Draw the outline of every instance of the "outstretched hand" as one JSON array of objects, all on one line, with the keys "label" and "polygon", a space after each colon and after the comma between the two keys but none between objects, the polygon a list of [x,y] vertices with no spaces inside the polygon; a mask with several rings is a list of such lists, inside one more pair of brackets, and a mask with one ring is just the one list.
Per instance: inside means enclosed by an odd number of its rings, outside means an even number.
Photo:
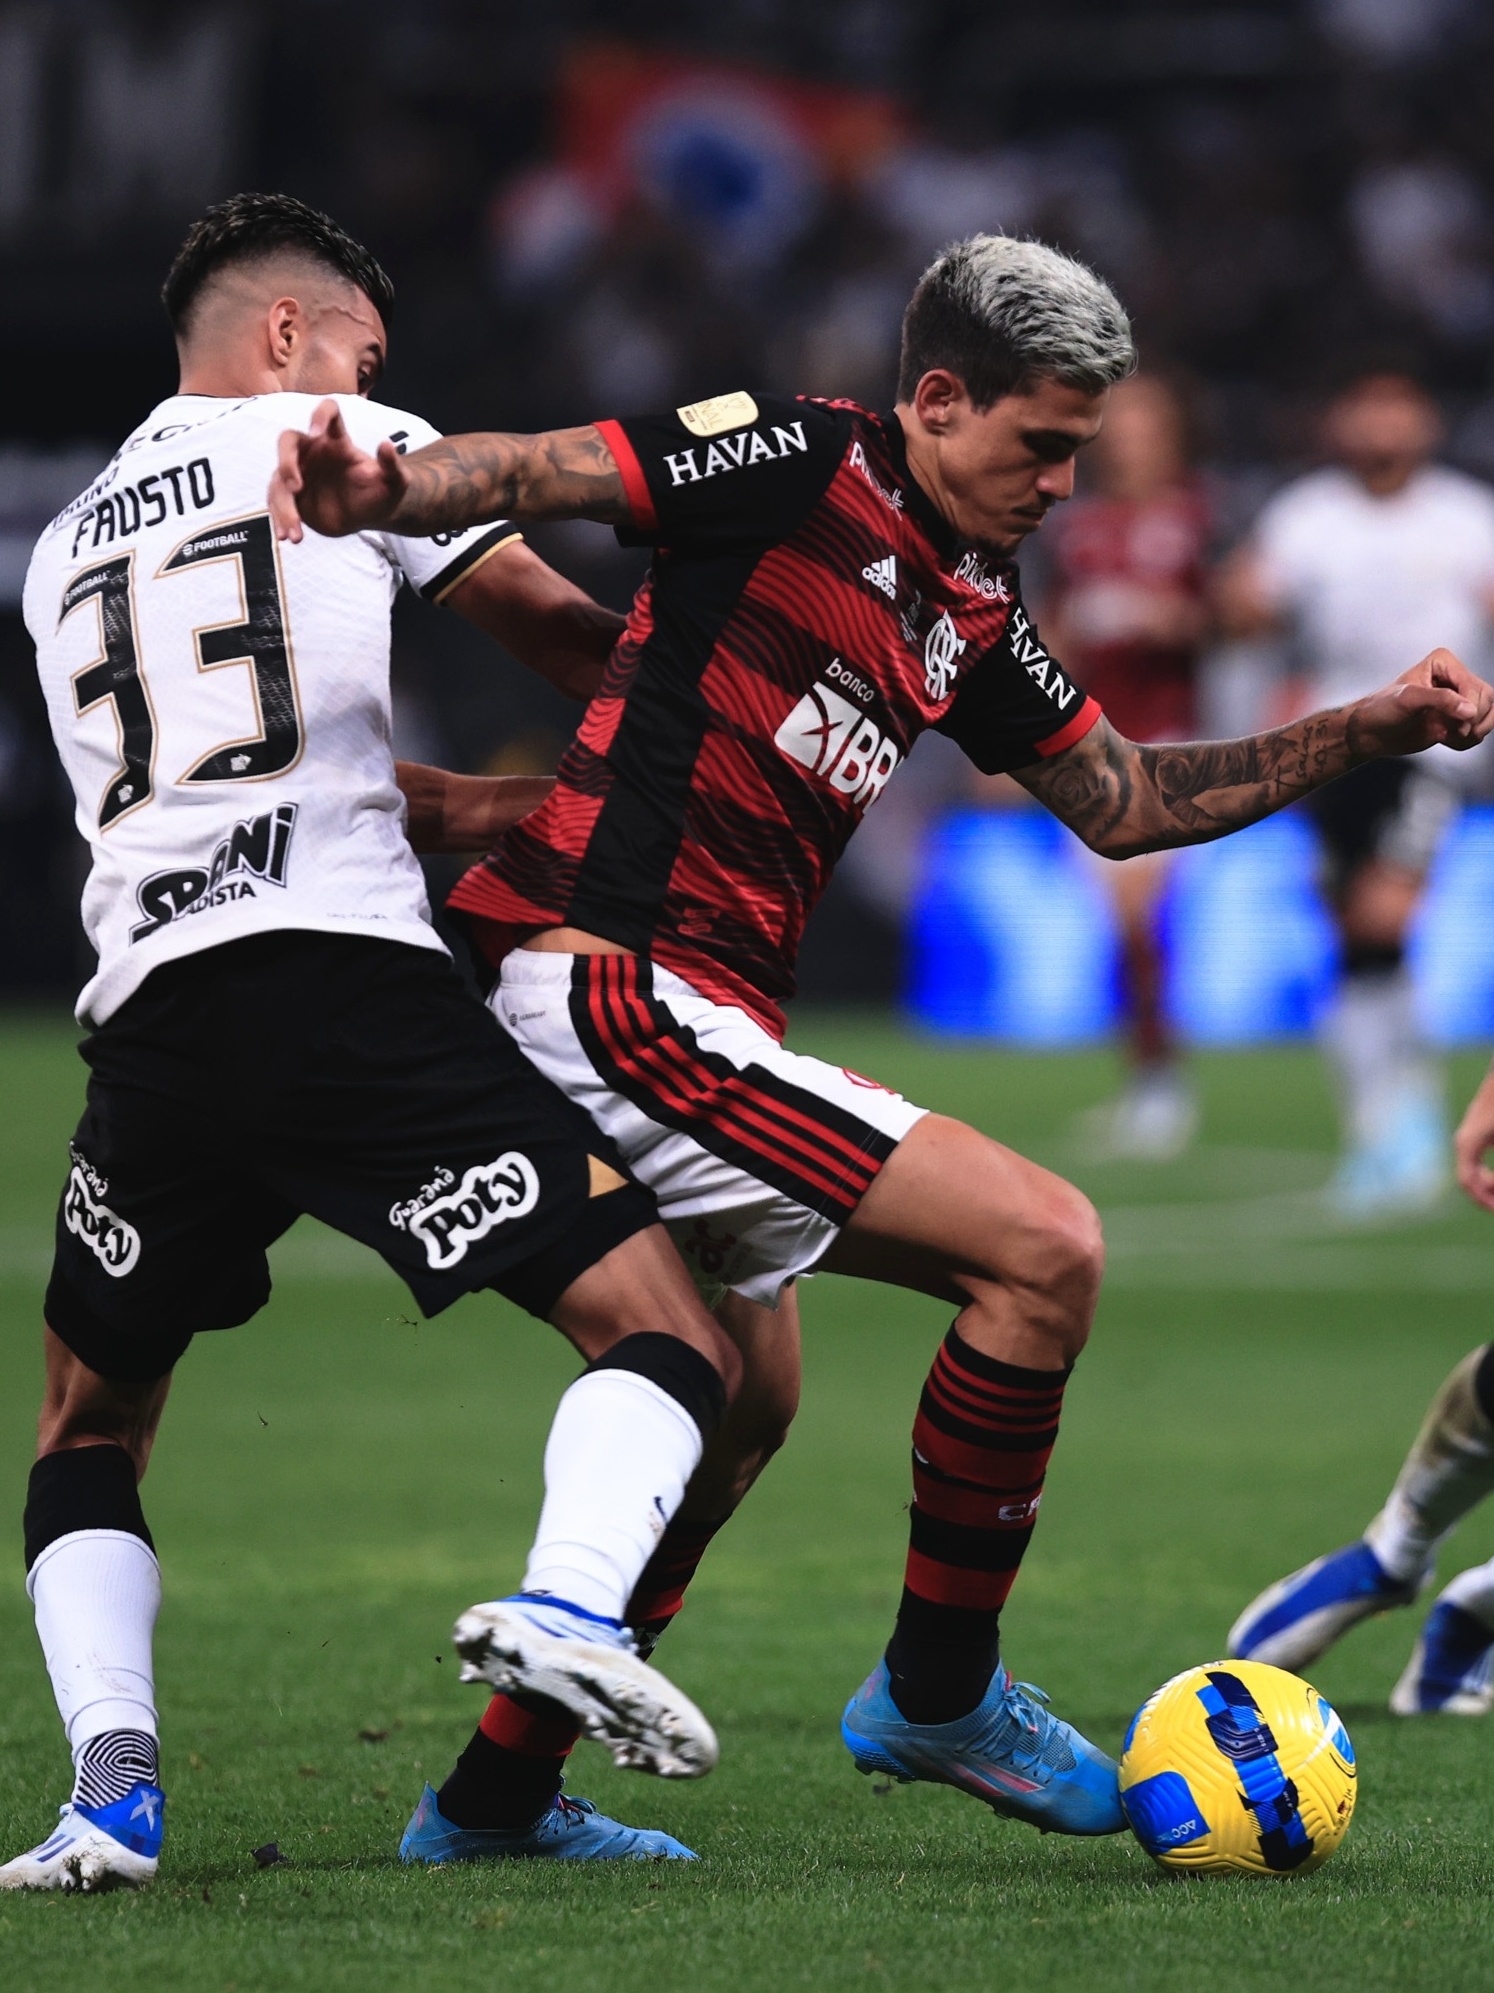
[{"label": "outstretched hand", "polygon": [[1468,1107],[1454,1137],[1454,1147],[1459,1185],[1472,1201],[1487,1210],[1494,1212],[1494,1171],[1485,1159],[1494,1146],[1494,1071],[1483,1081]]},{"label": "outstretched hand", "polygon": [[363,452],[351,438],[336,401],[328,399],[314,409],[307,432],[288,430],[281,434],[277,467],[269,486],[268,505],[277,539],[300,542],[305,525],[332,538],[390,524],[407,490],[408,480],[403,460],[393,442],[381,441],[376,456]]},{"label": "outstretched hand", "polygon": [[1463,751],[1482,741],[1494,726],[1494,690],[1447,650],[1438,648],[1384,689],[1354,703],[1349,712],[1349,745],[1355,755],[1362,758],[1411,754],[1439,744]]}]

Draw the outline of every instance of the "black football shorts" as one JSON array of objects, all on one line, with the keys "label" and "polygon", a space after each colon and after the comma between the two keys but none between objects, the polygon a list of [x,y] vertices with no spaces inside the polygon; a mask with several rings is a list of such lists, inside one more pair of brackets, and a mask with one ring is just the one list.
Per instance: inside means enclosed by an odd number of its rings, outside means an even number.
[{"label": "black football shorts", "polygon": [[1426,873],[1457,801],[1454,790],[1412,758],[1390,758],[1367,763],[1312,792],[1300,806],[1314,822],[1323,847],[1327,890],[1335,895],[1343,891],[1357,870],[1373,861],[1384,861],[1415,873]]},{"label": "black football shorts", "polygon": [[92,1072],[59,1211],[46,1314],[52,1329],[87,1366],[105,1375],[141,1381],[167,1372],[196,1333],[245,1323],[271,1292],[265,1249],[306,1212],[381,1253],[429,1316],[470,1290],[492,1286],[541,1317],[580,1273],[657,1216],[653,1199],[588,1117],[530,1065],[441,953],[371,938],[289,930],[230,942],[160,967],[80,1048]]}]

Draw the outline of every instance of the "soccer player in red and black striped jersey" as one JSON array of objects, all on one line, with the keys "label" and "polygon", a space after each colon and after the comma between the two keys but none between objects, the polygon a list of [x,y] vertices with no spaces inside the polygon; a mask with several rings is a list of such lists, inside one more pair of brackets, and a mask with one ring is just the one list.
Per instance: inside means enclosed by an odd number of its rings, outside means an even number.
[{"label": "soccer player in red and black striped jersey", "polygon": [[[884,416],[848,404],[728,394],[665,414],[538,436],[460,436],[401,457],[360,453],[329,408],[306,435],[287,433],[271,501],[280,532],[443,531],[488,519],[598,518],[656,549],[652,569],[550,798],[463,881],[454,897],[499,976],[492,1004],[525,1052],[616,1139],[699,1274],[755,1308],[788,1317],[779,1339],[757,1324],[747,1356],[763,1391],[795,1347],[787,1282],[810,1269],[856,1274],[939,1296],[960,1310],[926,1384],[915,1427],[911,1542],[898,1621],[884,1660],[848,1706],[842,1732],[861,1769],[951,1783],[1046,1829],[1101,1834],[1123,1826],[1113,1763],[1012,1681],[998,1657],[998,1618],[1033,1526],[1068,1373],[1088,1334],[1102,1264],[1098,1218],[1080,1192],[974,1129],[919,1109],[858,1075],[784,1049],[780,1011],[804,921],[856,824],[926,726],[946,731],[984,771],[1007,770],[1097,850],[1114,857],[1212,838],[1267,814],[1367,758],[1484,736],[1494,693],[1441,651],[1376,696],[1243,742],[1146,747],[1125,740],[1040,640],[1021,603],[1012,552],[1072,488],[1074,454],[1099,431],[1107,389],[1134,365],[1129,325],[1113,293],[1087,269],[1038,244],[979,236],[946,251],[923,277],[906,316],[897,406]],[[555,1776],[566,1733],[499,1697],[440,1803],[467,1810],[484,1779]],[[688,1500],[628,1609],[635,1627],[666,1620],[716,1516]]]}]

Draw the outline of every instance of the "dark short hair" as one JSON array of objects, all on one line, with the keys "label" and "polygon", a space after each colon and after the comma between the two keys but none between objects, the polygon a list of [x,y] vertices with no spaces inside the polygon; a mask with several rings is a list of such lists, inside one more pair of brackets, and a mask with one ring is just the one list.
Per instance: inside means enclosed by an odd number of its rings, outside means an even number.
[{"label": "dark short hair", "polygon": [[945,369],[959,377],[978,411],[1044,377],[1096,394],[1131,372],[1136,364],[1129,319],[1109,285],[1084,265],[1045,244],[1003,236],[977,235],[949,246],[923,274],[904,317],[898,398],[910,401],[921,377],[933,368]]},{"label": "dark short hair", "polygon": [[209,208],[190,228],[162,287],[162,301],[178,337],[187,335],[201,291],[220,271],[232,265],[261,261],[287,251],[312,260],[351,283],[371,301],[388,327],[395,297],[392,282],[372,254],[326,215],[286,193],[239,193]]}]

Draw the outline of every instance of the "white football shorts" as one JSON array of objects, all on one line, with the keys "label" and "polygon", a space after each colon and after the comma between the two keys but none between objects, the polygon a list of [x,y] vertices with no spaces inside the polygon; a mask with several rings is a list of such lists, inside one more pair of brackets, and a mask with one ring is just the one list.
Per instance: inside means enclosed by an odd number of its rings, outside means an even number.
[{"label": "white football shorts", "polygon": [[642,957],[575,955],[516,949],[506,957],[489,1003],[527,1057],[616,1142],[635,1175],[656,1194],[663,1220],[708,1302],[728,1287],[773,1309],[785,1284],[820,1261],[897,1144],[926,1111],[858,1073],[786,1049],[744,1010],[707,999],[678,976]]}]

